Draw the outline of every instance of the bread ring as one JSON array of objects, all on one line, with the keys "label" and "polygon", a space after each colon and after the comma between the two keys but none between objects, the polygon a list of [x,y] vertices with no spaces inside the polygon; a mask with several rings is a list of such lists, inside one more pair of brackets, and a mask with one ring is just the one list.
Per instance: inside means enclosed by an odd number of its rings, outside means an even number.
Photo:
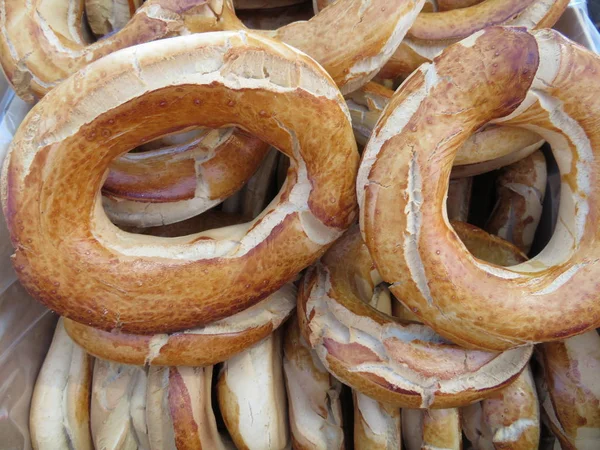
[{"label": "bread ring", "polygon": [[447,46],[484,28],[493,25],[501,25],[539,29],[552,27],[560,17],[568,5],[569,0],[530,0],[524,1],[486,0],[469,7],[436,13],[421,14],[398,49],[378,75],[384,78],[394,78],[411,73],[424,63],[429,62]]},{"label": "bread ring", "polygon": [[293,317],[287,324],[284,334],[284,345],[283,366],[287,390],[289,423],[293,448],[299,450],[345,450],[342,412],[340,398],[342,386],[323,366],[314,352],[303,339],[299,331],[297,318]]},{"label": "bread ring", "polygon": [[276,331],[264,340],[240,354],[225,362],[218,377],[217,394],[220,410],[227,428],[237,448],[252,450],[283,450],[289,448],[289,436],[285,389],[282,371],[281,335]]},{"label": "bread ring", "polygon": [[211,130],[187,143],[141,153],[129,153],[113,161],[107,178],[102,188],[104,209],[112,222],[121,225],[148,227],[172,223],[195,216],[220,203],[242,187],[259,167],[260,163],[267,153],[269,145],[242,131],[230,128]]},{"label": "bread ring", "polygon": [[203,368],[193,367],[156,367],[150,368],[148,376],[147,399],[147,414],[150,448],[165,450],[196,449],[226,450],[232,448],[226,440],[219,434],[211,402],[211,387],[213,366]]},{"label": "bread ring", "polygon": [[600,338],[596,330],[591,331],[562,341],[543,344],[538,347],[542,357],[547,388],[547,396],[541,399],[543,408],[549,419],[550,427],[560,443],[561,447],[567,449],[595,449],[600,445],[600,410],[598,406],[600,399],[600,390],[598,376],[598,370],[600,366]]},{"label": "bread ring", "polygon": [[[476,132],[464,143],[457,153],[450,178],[462,178],[474,176],[507,166],[528,156],[543,145],[544,140],[535,132],[520,128],[504,126],[491,126]],[[394,92],[378,84],[371,82],[347,96],[347,103],[352,118],[353,128],[357,142],[361,145],[366,145],[377,123]]]},{"label": "bread ring", "polygon": [[[96,36],[103,36],[122,29],[127,23],[135,12],[142,4],[142,0],[85,0],[85,10],[89,26]],[[70,2],[64,2],[66,5]]]},{"label": "bread ring", "polygon": [[431,409],[427,410],[411,409],[402,409],[402,423],[404,446],[405,450],[435,449],[462,450],[461,414],[458,408],[450,408],[448,409]]},{"label": "bread ring", "polygon": [[529,365],[512,384],[479,403],[462,408],[463,422],[463,429],[467,437],[471,442],[475,450],[493,448],[509,448],[513,450],[538,450],[540,438],[540,418],[538,398]]},{"label": "bread ring", "polygon": [[403,324],[396,319],[378,312],[361,299],[369,299],[379,279],[366,246],[362,241],[358,228],[352,228],[331,248],[318,264],[309,270],[300,287],[298,301],[298,313],[303,334],[328,370],[345,383],[376,400],[395,406],[417,408],[445,408],[468,404],[483,398],[511,382],[524,367],[531,354],[531,348],[523,347],[498,354],[462,349],[442,339],[429,328],[419,324]]},{"label": "bread ring", "polygon": [[89,428],[89,395],[91,391],[93,359],[70,339],[64,329],[62,319],[59,319],[53,339],[35,384],[31,401],[29,425],[32,445],[35,450],[92,450],[93,446]]},{"label": "bread ring", "polygon": [[110,450],[121,450],[133,448],[149,448],[146,422],[144,417],[145,403],[146,371],[140,367],[120,365],[96,358],[94,366],[90,412],[90,426],[95,448]]},{"label": "bread ring", "polygon": [[[394,79],[411,73],[424,63],[429,62],[447,46],[476,32],[493,25],[504,25],[537,29],[552,27],[560,17],[568,5],[569,0],[491,0],[479,1],[465,0],[465,7],[435,12],[425,12],[420,13],[402,43],[377,76],[384,79]],[[312,0],[316,13],[335,0]]]},{"label": "bread ring", "polygon": [[[29,101],[42,96],[69,76],[95,60],[115,51],[141,43],[177,35],[213,31],[241,30],[246,28],[236,16],[230,0],[193,0],[187,3],[174,0],[148,0],[136,12],[124,28],[114,35],[89,45],[58,34],[35,9],[38,1],[10,0],[18,4],[13,7],[6,7],[6,2],[0,3],[0,12],[4,18],[0,40],[0,61],[5,74],[19,96]],[[312,56],[327,70],[344,93],[352,91],[370,80],[392,55],[415,18],[424,0],[409,0],[390,4],[387,0],[374,0],[365,5],[363,0],[345,0],[323,11],[309,21],[297,22],[273,31],[264,31],[265,35],[282,41]],[[64,29],[72,25],[68,15],[59,25]],[[333,29],[344,37],[336,39],[331,34]]]},{"label": "bread ring", "polygon": [[497,191],[496,195],[497,199],[494,209],[485,227],[487,231],[513,243],[524,252],[528,253],[533,242],[537,228],[541,218],[547,178],[546,160],[542,152],[538,151],[528,157],[512,165],[505,167],[496,181]]},{"label": "bread ring", "polygon": [[[467,347],[500,350],[535,342],[555,340],[580,333],[600,325],[600,304],[597,300],[600,249],[596,241],[595,215],[598,211],[595,153],[600,152],[600,136],[590,120],[600,108],[600,96],[595,96],[594,89],[580,89],[571,80],[596,80],[596,72],[600,71],[600,57],[580,48],[552,30],[528,32],[522,29],[497,27],[487,29],[447,49],[436,59],[413,74],[394,95],[365,150],[357,181],[362,230],[371,254],[384,280],[391,284],[391,291],[426,323],[446,338]],[[471,257],[443,215],[443,205],[450,169],[456,151],[472,132],[493,118],[508,125],[519,125],[536,131],[552,145],[562,176],[560,218],[553,237],[545,250],[531,260],[514,267],[502,268]]]},{"label": "bread ring", "polygon": [[296,291],[293,285],[288,284],[255,305],[243,311],[202,327],[172,334],[136,335],[104,331],[66,319],[65,327],[70,336],[87,351],[97,357],[125,364],[144,365],[191,366],[203,366],[212,365],[226,360],[258,342],[269,335],[283,323],[293,311],[295,306]]},{"label": "bread ring", "polygon": [[400,449],[402,441],[401,424],[401,414],[399,408],[381,403],[357,391],[353,391],[354,415],[354,450],[377,450]]},{"label": "bread ring", "polygon": [[[62,315],[97,328],[142,334],[171,332],[206,324],[248,308],[279,288],[322,254],[356,217],[355,178],[358,156],[346,106],[335,84],[313,60],[285,45],[247,32],[224,32],[180,37],[158,43],[147,43],[109,56],[93,64],[64,83],[39,102],[21,125],[4,168],[2,198],[15,252],[14,265],[23,285],[39,300]],[[157,123],[152,136],[202,123],[214,129],[227,124],[238,124],[290,156],[292,163],[286,184],[268,208],[254,222],[175,239],[167,239],[129,234],[113,226],[104,215],[97,194],[110,161],[135,145],[149,130],[130,125],[150,118]],[[111,143],[100,150],[94,140],[109,134]],[[71,137],[66,138],[47,146],[65,132]],[[72,103],[70,116],[60,114]],[[159,286],[168,286],[168,300]],[[155,69],[162,73],[151,82]],[[75,160],[71,149],[78,148]],[[52,193],[61,191],[60,200]],[[35,133],[28,133],[35,122]]]}]

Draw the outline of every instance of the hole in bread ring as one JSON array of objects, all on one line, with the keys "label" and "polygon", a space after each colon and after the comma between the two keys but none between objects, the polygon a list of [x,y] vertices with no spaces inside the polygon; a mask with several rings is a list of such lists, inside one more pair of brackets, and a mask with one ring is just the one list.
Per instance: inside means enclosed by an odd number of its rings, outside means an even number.
[{"label": "hole in bread ring", "polygon": [[[3,205],[16,253],[12,261],[23,284],[34,296],[61,315],[97,328],[143,334],[172,332],[203,325],[246,309],[282,286],[317,258],[356,218],[355,178],[358,165],[358,155],[347,108],[338,88],[320,66],[305,55],[284,44],[248,32],[223,32],[191,35],[138,46],[100,59],[60,85],[34,107],[19,129],[5,163],[2,184]],[[137,145],[141,140],[196,126],[215,128],[236,125],[289,155],[292,164],[282,190],[261,215],[249,223],[171,239],[129,234],[112,225],[103,211],[99,191],[111,161]]]},{"label": "hole in bread ring", "polygon": [[298,312],[301,330],[306,340],[313,348],[326,368],[344,383],[378,401],[404,408],[445,408],[461,406],[480,400],[513,381],[527,364],[532,352],[532,346],[514,349],[499,353],[463,349],[442,338],[429,327],[416,323],[404,323],[394,317],[381,313],[368,304],[375,287],[381,280],[357,227],[353,227],[335,243],[318,264],[309,269],[299,289]]},{"label": "hole in bread ring", "polygon": [[[4,18],[0,35],[0,61],[5,74],[19,96],[28,102],[44,95],[69,76],[93,61],[117,50],[150,41],[178,35],[227,30],[244,30],[246,26],[236,17],[231,0],[196,0],[185,2],[177,0],[147,0],[135,13],[124,28],[115,34],[91,44],[84,43],[61,34],[58,30],[79,27],[75,15],[43,15],[36,9],[37,1],[23,2],[14,8],[7,8],[5,2],[0,3],[0,15]],[[266,36],[279,40],[295,47],[316,59],[329,73],[344,93],[352,91],[370,80],[392,55],[416,17],[424,0],[411,0],[390,3],[386,0],[374,0],[366,3],[362,0],[343,0],[326,9],[308,21],[299,21],[272,31],[261,32]]]},{"label": "hole in bread ring", "polygon": [[111,221],[117,225],[156,226],[184,220],[199,214],[220,203],[242,187],[258,168],[269,148],[268,144],[238,129],[228,128],[209,131],[184,144],[138,153],[129,153],[113,161],[102,189],[104,207]]},{"label": "hole in bread ring", "polygon": [[[595,122],[600,106],[600,97],[594,88],[600,71],[600,58],[575,45],[552,30],[528,32],[521,28],[490,28],[446,49],[439,57],[413,74],[394,95],[365,150],[357,181],[362,232],[383,279],[392,284],[391,291],[411,308],[418,310],[419,317],[442,335],[462,345],[493,350],[501,350],[530,343],[562,339],[598,326],[600,322],[597,228],[598,200],[597,159],[600,143]],[[541,135],[551,146],[562,176],[559,218],[554,234],[546,248],[532,260],[511,268],[502,268],[471,257],[445,218],[444,205],[450,169],[457,150],[473,131],[493,119],[507,125],[524,127]]]}]

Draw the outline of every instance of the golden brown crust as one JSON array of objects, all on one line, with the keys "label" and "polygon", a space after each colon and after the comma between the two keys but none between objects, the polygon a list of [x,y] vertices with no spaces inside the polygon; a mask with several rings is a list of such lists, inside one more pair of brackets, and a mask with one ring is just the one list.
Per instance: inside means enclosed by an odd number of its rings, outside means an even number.
[{"label": "golden brown crust", "polygon": [[538,347],[541,353],[548,395],[543,401],[543,407],[548,417],[553,432],[560,442],[562,448],[570,449],[581,448],[596,448],[600,443],[600,411],[598,407],[600,396],[598,369],[600,365],[600,339],[596,330],[559,342],[545,343]]},{"label": "golden brown crust", "polygon": [[479,403],[463,408],[463,428],[467,437],[475,448],[485,448],[527,450],[535,450],[539,448],[540,434],[540,416],[538,399],[530,368],[528,367],[512,384]]},{"label": "golden brown crust", "polygon": [[266,154],[269,146],[258,139],[240,130],[236,130],[222,141],[218,141],[216,148],[204,145],[206,134],[189,143],[141,153],[129,153],[113,161],[107,178],[102,188],[105,195],[132,200],[161,203],[194,198],[197,185],[197,179],[200,171],[210,199],[227,197],[241,188],[254,172]]},{"label": "golden brown crust", "polygon": [[[452,178],[465,178],[494,170],[523,159],[543,145],[544,141],[538,134],[532,131],[520,128],[508,126],[489,126],[481,130],[476,131],[459,149],[453,162]],[[376,83],[370,82],[361,88],[346,96],[352,120],[355,137],[360,145],[366,145],[377,123],[394,92],[390,89]]]},{"label": "golden brown crust", "polygon": [[[515,28],[490,28],[444,50],[434,62],[412,75],[396,93],[365,150],[357,182],[362,228],[369,248],[383,279],[392,285],[391,291],[428,324],[445,337],[464,346],[500,350],[535,342],[558,340],[600,326],[600,304],[597,299],[599,271],[596,218],[598,213],[596,155],[600,149],[600,136],[596,127],[590,125],[590,114],[600,109],[600,98],[593,89],[581,89],[572,79],[591,81],[600,69],[600,58],[579,47],[552,31],[529,32]],[[547,249],[530,261],[507,269],[483,262],[468,255],[441,213],[453,156],[471,132],[492,119],[511,126],[521,123],[551,141],[562,175],[562,199],[572,199],[561,203],[559,225]],[[527,95],[532,82],[536,97]],[[411,107],[404,108],[409,98]],[[399,210],[408,214],[395,214]]]},{"label": "golden brown crust", "polygon": [[[177,331],[205,324],[240,311],[267,297],[317,258],[356,218],[355,176],[359,157],[343,98],[326,73],[314,61],[290,47],[247,32],[194,34],[126,49],[94,63],[58,87],[37,104],[17,132],[2,180],[3,203],[16,253],[13,260],[19,277],[30,293],[65,317],[103,329],[145,334]],[[96,198],[108,163],[145,138],[153,138],[201,123],[212,128],[237,124],[289,155],[294,162],[278,198],[256,219],[248,224],[169,240],[125,233],[108,222]],[[151,118],[155,129],[131,126]],[[105,143],[108,135],[111,143],[98,152],[97,139]],[[209,72],[196,76],[196,67],[207,67]],[[162,74],[149,85],[155,70]],[[196,66],[186,66],[192,56]],[[60,112],[70,108],[68,118]]]},{"label": "golden brown crust", "polygon": [[106,332],[65,318],[65,327],[71,338],[90,353],[97,357],[125,364],[141,365],[196,366],[202,367],[222,362],[243,351],[268,336],[282,324],[293,311],[295,304],[295,290],[293,285],[287,285],[257,304],[239,313],[203,327],[173,334],[145,335],[126,334],[118,331]]},{"label": "golden brown crust", "polygon": [[243,131],[231,129],[220,129],[207,132],[187,143],[140,153],[128,153],[112,162],[108,176],[102,188],[104,209],[112,222],[118,225],[146,227],[174,223],[199,214],[220,203],[242,187],[258,169],[270,146]]},{"label": "golden brown crust", "polygon": [[402,409],[402,422],[404,443],[406,450],[434,449],[461,450],[462,446],[461,415],[459,409],[455,408],[448,409],[432,409],[424,410]]},{"label": "golden brown crust", "polygon": [[379,312],[367,304],[371,297],[378,275],[374,275],[374,264],[357,228],[352,228],[329,250],[320,263],[308,271],[299,291],[298,310],[302,332],[328,370],[338,378],[358,391],[375,399],[396,406],[414,408],[440,408],[453,407],[478,401],[512,381],[524,367],[531,354],[531,348],[520,348],[500,354],[465,350],[442,339],[429,328],[419,324],[404,324],[394,318]]},{"label": "golden brown crust", "polygon": [[[0,35],[0,62],[7,77],[19,95],[29,102],[42,96],[70,75],[95,60],[116,51],[142,43],[173,36],[202,32],[246,29],[236,16],[230,0],[149,0],[137,10],[125,27],[115,34],[93,44],[67,40],[64,44],[51,27],[45,27],[44,17],[37,15],[34,1],[19,5],[0,4],[6,25]],[[392,55],[417,15],[423,0],[406,0],[390,3],[385,0],[376,0],[364,5],[364,0],[348,0],[323,11],[309,21],[302,21],[265,33],[297,48],[312,56],[328,71],[344,92],[350,92],[370,80]],[[330,29],[342,35],[337,39],[330,37]],[[331,42],[342,43],[332,49]]]}]

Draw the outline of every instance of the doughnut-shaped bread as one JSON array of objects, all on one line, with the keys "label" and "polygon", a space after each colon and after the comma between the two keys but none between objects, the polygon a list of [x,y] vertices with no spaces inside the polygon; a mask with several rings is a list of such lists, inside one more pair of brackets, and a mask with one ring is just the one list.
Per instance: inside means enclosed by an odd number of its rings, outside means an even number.
[{"label": "doughnut-shaped bread", "polygon": [[[203,325],[244,310],[275,291],[321,255],[328,245],[343,233],[356,217],[355,177],[358,164],[358,155],[345,102],[331,78],[312,60],[289,46],[246,32],[223,32],[191,35],[135,46],[97,61],[55,89],[34,107],[16,134],[2,176],[2,200],[15,251],[14,264],[21,281],[32,295],[64,316],[97,328],[142,334],[167,333]],[[282,151],[293,161],[284,187],[263,213],[250,223],[173,239],[129,234],[111,225],[102,209],[98,194],[110,162],[143,140],[204,124],[212,129],[236,124]],[[152,129],[136,125],[152,120]]]},{"label": "doughnut-shaped bread", "polygon": [[496,204],[485,226],[487,231],[513,243],[524,252],[528,253],[533,242],[537,228],[541,218],[547,178],[546,160],[542,152],[538,151],[524,159],[504,168],[496,181]]},{"label": "doughnut-shaped bread", "polygon": [[539,346],[543,365],[547,390],[547,395],[541,399],[544,411],[548,417],[550,427],[563,449],[576,449],[591,450],[600,447],[600,411],[598,407],[600,400],[600,381],[598,377],[600,366],[600,337],[595,329],[586,333],[558,342],[546,343]]},{"label": "doughnut-shaped bread", "polygon": [[[526,157],[542,146],[544,141],[537,133],[521,128],[502,126],[491,126],[476,132],[464,143],[457,153],[450,178],[460,178],[469,177],[484,173],[506,166]],[[347,103],[352,119],[354,133],[358,144],[364,146],[368,141],[376,124],[394,93],[392,90],[373,82],[371,82],[347,96]]]},{"label": "doughnut-shaped bread", "polygon": [[[122,29],[127,23],[135,12],[142,4],[142,0],[85,0],[85,10],[88,23],[93,33],[97,36],[102,36]],[[69,0],[62,3],[71,3]]]},{"label": "doughnut-shaped bread", "polygon": [[484,398],[512,381],[524,367],[531,354],[531,348],[524,347],[501,353],[492,353],[463,349],[443,339],[429,328],[419,324],[405,324],[397,319],[379,312],[367,303],[371,299],[374,288],[381,281],[366,246],[362,241],[358,228],[354,227],[335,243],[318,264],[309,269],[299,289],[298,311],[302,333],[315,351],[326,368],[344,383],[378,401],[401,407],[418,408],[446,408],[469,404]]},{"label": "doughnut-shaped bread", "polygon": [[402,423],[404,447],[407,450],[436,449],[453,450],[462,450],[461,414],[459,408],[450,408],[448,409],[430,409],[426,410],[416,409],[402,409]]},{"label": "doughnut-shaped bread", "polygon": [[172,366],[204,366],[213,365],[226,360],[237,354],[268,336],[282,324],[294,310],[296,297],[296,289],[292,284],[288,284],[250,308],[202,327],[171,334],[139,335],[122,333],[117,331],[109,332],[94,328],[65,318],[65,328],[75,342],[97,357],[126,364]]},{"label": "doughnut-shaped bread", "polygon": [[[35,9],[38,1],[9,0],[0,4],[0,12],[4,18],[0,35],[0,62],[5,74],[19,96],[28,101],[44,95],[69,76],[95,60],[118,50],[145,42],[181,35],[214,31],[241,30],[246,28],[235,15],[231,0],[193,0],[186,2],[175,0],[147,0],[135,13],[125,27],[115,34],[90,45],[58,34],[55,27],[48,26],[46,18]],[[406,0],[390,3],[386,0],[374,0],[366,4],[361,0],[345,0],[326,9],[310,20],[297,22],[263,34],[282,41],[306,53],[315,59],[327,70],[344,93],[352,91],[370,80],[392,55],[416,17],[424,0]],[[59,28],[69,29],[75,27],[73,15],[59,16]]]},{"label": "doughnut-shaped bread", "polygon": [[475,450],[501,449],[508,448],[515,450],[535,450],[539,449],[540,433],[540,415],[538,397],[529,365],[514,382],[505,388],[479,403],[462,408],[463,431]]},{"label": "doughnut-shaped bread", "polygon": [[31,401],[29,426],[33,450],[66,450],[73,449],[90,450],[94,449],[91,438],[89,414],[93,359],[70,339],[63,326],[63,320],[59,319],[53,339],[35,384]]},{"label": "doughnut-shaped bread", "polygon": [[552,27],[560,17],[568,5],[569,0],[486,0],[471,6],[454,10],[420,14],[400,46],[378,75],[384,78],[393,78],[411,73],[424,63],[432,61],[444,48],[472,34],[492,25],[502,25],[518,27],[525,27],[529,29],[540,29]]},{"label": "doughnut-shaped bread", "polygon": [[[396,297],[445,338],[464,346],[493,350],[503,350],[536,342],[558,340],[600,326],[600,242],[595,217],[600,211],[600,182],[596,178],[600,170],[600,132],[594,124],[600,108],[600,96],[596,92],[600,58],[551,30],[528,32],[520,28],[491,27],[449,47],[431,64],[425,65],[407,79],[391,100],[365,150],[357,181],[362,231],[376,266]],[[442,214],[451,166],[457,150],[475,130],[493,119],[500,123],[534,130],[550,143],[562,176],[561,199],[558,223],[553,237],[545,249],[531,260],[510,268],[502,268],[471,256]]]},{"label": "doughnut-shaped bread", "polygon": [[281,337],[277,331],[259,343],[224,363],[218,377],[217,394],[220,410],[227,428],[237,448],[252,450],[283,450],[289,447],[289,435],[285,388],[283,379]]},{"label": "doughnut-shaped bread", "polygon": [[314,352],[303,339],[299,331],[297,318],[293,317],[288,323],[283,334],[284,342],[283,366],[288,403],[288,411],[292,444],[294,449],[301,450],[345,450],[344,439],[343,421],[340,397],[342,386],[323,366]]},{"label": "doughnut-shaped bread", "polygon": [[242,187],[256,171],[270,146],[240,130],[225,128],[207,132],[186,143],[138,153],[128,153],[112,162],[107,178],[102,188],[104,208],[112,222],[119,225],[148,227],[173,223],[195,216],[220,203]]}]

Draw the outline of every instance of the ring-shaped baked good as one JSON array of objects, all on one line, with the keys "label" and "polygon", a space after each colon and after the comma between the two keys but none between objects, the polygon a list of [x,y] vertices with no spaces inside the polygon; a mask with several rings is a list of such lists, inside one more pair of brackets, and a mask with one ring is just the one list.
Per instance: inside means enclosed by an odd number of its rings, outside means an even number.
[{"label": "ring-shaped baked good", "polygon": [[[600,251],[596,218],[599,212],[600,134],[597,125],[600,108],[598,84],[600,57],[578,46],[552,30],[529,32],[521,28],[491,27],[449,47],[431,64],[426,64],[406,80],[391,100],[365,150],[357,181],[362,233],[383,279],[391,284],[391,291],[426,323],[446,338],[466,347],[499,350],[537,342],[557,340],[600,326]],[[534,130],[550,143],[562,176],[559,218],[553,237],[543,251],[530,261],[506,269],[471,256],[445,218],[444,204],[450,170],[457,150],[473,131],[494,119],[500,123]]]},{"label": "ring-shaped baked good", "polygon": [[109,332],[88,326],[68,319],[64,319],[64,327],[73,340],[90,354],[100,358],[125,364],[140,365],[183,366],[203,367],[223,362],[270,335],[290,316],[295,307],[296,291],[292,284],[288,284],[257,304],[243,311],[202,327],[169,334],[139,335],[116,332]]},{"label": "ring-shaped baked good", "polygon": [[[358,155],[347,108],[338,88],[324,70],[309,57],[286,45],[245,31],[197,34],[144,44],[105,57],[68,79],[37,104],[19,127],[2,172],[2,201],[15,252],[13,262],[21,282],[34,297],[64,316],[97,328],[142,334],[173,332],[206,324],[248,308],[276,290],[317,259],[356,218],[355,178],[358,165]],[[289,155],[291,164],[285,184],[270,205],[253,222],[172,239],[126,233],[110,223],[102,208],[99,192],[111,161],[146,139],[201,125],[213,128],[236,125]]]},{"label": "ring-shaped baked good", "polygon": [[515,379],[528,362],[533,347],[523,347],[498,353],[464,349],[444,339],[427,326],[417,323],[405,322],[380,312],[367,303],[381,280],[358,228],[354,227],[338,240],[319,262],[308,270],[299,290],[298,303],[298,316],[302,333],[328,371],[350,387],[378,401],[403,408],[446,408],[462,406],[478,401],[507,385]]},{"label": "ring-shaped baked good", "polygon": [[[37,8],[39,0],[8,0],[0,4],[0,14],[4,18],[0,38],[0,61],[3,71],[19,96],[28,101],[44,95],[66,78],[95,60],[115,51],[142,43],[174,36],[215,31],[242,30],[247,29],[236,16],[231,0],[147,0],[135,13],[126,25],[119,32],[91,44],[60,33],[64,29],[70,30],[81,26],[74,14],[57,15],[40,13]],[[279,40],[297,48],[317,60],[329,73],[345,94],[371,80],[392,55],[418,14],[424,0],[405,0],[390,3],[386,0],[376,0],[366,3],[362,0],[343,0],[325,9],[308,21],[299,21],[272,31],[262,31],[264,35]]]}]

